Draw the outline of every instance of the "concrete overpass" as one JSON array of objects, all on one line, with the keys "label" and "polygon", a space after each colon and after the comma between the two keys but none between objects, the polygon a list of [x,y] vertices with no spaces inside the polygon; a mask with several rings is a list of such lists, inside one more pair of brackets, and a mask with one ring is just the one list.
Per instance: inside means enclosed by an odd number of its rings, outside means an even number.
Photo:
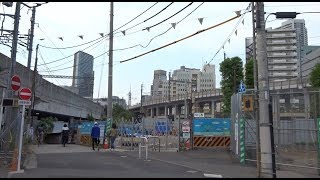
[{"label": "concrete overpass", "polygon": [[[100,119],[103,112],[103,106],[88,99],[82,97],[70,91],[56,85],[44,79],[36,72],[36,80],[35,105],[35,109],[34,113],[38,112],[36,113],[51,115],[56,117],[73,119],[86,118],[88,114],[92,115],[95,119]],[[11,59],[4,55],[0,53],[0,65],[1,69],[0,78],[0,85],[3,87],[10,87],[7,89],[11,91],[10,83],[11,85],[11,77],[9,82],[7,82],[10,74],[8,73],[10,68],[11,63]],[[31,89],[32,83],[33,71],[22,65],[16,62],[15,74],[20,76],[21,82],[21,87],[27,87]],[[1,88],[0,91],[4,90],[4,88]]]},{"label": "concrete overpass", "polygon": [[[129,110],[137,114],[140,112],[140,107],[147,118],[165,118],[169,115],[182,115],[184,118],[184,101],[187,100],[187,106],[188,112],[199,112],[204,113],[208,117],[215,117],[219,116],[220,108],[217,108],[217,104],[221,102],[223,95],[220,88],[215,90],[191,93],[193,95],[187,94],[180,94],[177,96],[170,96],[170,102],[168,97],[162,97],[158,98],[152,97],[142,102],[142,107],[140,103],[129,107]],[[300,100],[306,101],[309,97],[307,91],[310,86],[309,79],[303,79],[301,80],[297,79],[293,79],[283,82],[273,82],[269,84],[270,92],[271,96],[278,94],[285,94],[285,105],[290,107],[290,98],[294,98],[294,92],[298,95]],[[305,93],[307,97],[304,97],[302,100],[299,93]],[[250,94],[254,94],[253,90],[248,90],[247,93]],[[191,100],[193,105],[191,108]],[[309,101],[304,103],[309,104]]]}]

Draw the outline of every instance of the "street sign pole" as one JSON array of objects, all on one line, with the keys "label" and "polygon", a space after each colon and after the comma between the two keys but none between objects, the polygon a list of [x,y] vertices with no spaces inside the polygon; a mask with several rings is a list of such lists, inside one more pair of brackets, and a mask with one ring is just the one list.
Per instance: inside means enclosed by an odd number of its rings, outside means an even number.
[{"label": "street sign pole", "polygon": [[23,132],[24,119],[25,109],[25,105],[22,105],[22,113],[21,117],[20,132],[19,144],[18,157],[17,172],[24,171],[20,169],[21,159],[22,148]]}]

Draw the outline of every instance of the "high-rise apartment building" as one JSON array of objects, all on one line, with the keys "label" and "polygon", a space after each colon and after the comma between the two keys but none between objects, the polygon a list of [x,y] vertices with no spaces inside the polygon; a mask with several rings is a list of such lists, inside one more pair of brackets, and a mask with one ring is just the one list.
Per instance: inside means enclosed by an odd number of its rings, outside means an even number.
[{"label": "high-rise apartment building", "polygon": [[93,56],[84,52],[80,51],[78,51],[78,52],[74,54],[74,64],[73,75],[72,86],[78,89],[79,91],[79,95],[88,98],[93,98],[94,77],[93,64]]},{"label": "high-rise apartment building", "polygon": [[[303,51],[304,47],[308,45],[307,34],[307,30],[305,26],[305,21],[301,19],[294,19],[283,22],[280,27],[274,29],[270,28],[267,29],[266,37],[267,43],[267,54],[268,64],[269,80],[270,82],[277,81],[286,81],[289,79],[301,77],[301,63],[305,54]],[[252,51],[248,51],[248,47],[250,47],[250,41],[252,44],[252,38],[246,38],[246,59],[252,57]]]}]

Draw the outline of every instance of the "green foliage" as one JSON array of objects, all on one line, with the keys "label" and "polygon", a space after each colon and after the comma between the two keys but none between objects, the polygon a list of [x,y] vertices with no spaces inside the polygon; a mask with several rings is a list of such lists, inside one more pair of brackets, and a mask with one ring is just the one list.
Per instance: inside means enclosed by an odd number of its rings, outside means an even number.
[{"label": "green foliage", "polygon": [[88,114],[87,113],[87,117],[88,121],[95,121],[95,119],[92,115]]},{"label": "green foliage", "polygon": [[51,117],[41,118],[41,119],[38,124],[38,126],[42,126],[43,127],[43,131],[45,135],[52,132],[52,131],[54,127],[54,126],[53,122],[57,120],[57,119],[50,116]]},{"label": "green foliage", "polygon": [[252,58],[246,63],[245,68],[245,80],[246,88],[250,89],[254,88],[254,62]]},{"label": "green foliage", "polygon": [[320,64],[317,64],[314,68],[310,74],[310,83],[312,87],[320,87]]},{"label": "green foliage", "polygon": [[241,79],[242,81],[243,79],[243,63],[240,57],[234,57],[232,58],[228,58],[221,62],[220,65],[220,70],[222,78],[221,83],[220,81],[221,88],[223,95],[223,101],[222,99],[223,104],[222,108],[222,112],[225,117],[230,117],[231,113],[231,97],[233,93],[238,91]]},{"label": "green foliage", "polygon": [[116,122],[122,119],[122,118],[126,121],[130,121],[133,116],[133,113],[130,111],[117,104],[115,104],[113,105],[113,109],[112,113],[114,121]]}]

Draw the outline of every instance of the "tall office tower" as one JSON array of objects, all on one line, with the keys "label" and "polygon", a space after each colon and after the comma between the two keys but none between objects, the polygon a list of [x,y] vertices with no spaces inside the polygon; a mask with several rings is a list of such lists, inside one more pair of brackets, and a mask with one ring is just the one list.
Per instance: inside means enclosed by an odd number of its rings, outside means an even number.
[{"label": "tall office tower", "polygon": [[72,86],[77,88],[79,91],[79,95],[88,98],[93,98],[94,77],[93,64],[93,56],[84,52],[80,51],[78,51],[74,56],[74,64],[73,75]]}]

